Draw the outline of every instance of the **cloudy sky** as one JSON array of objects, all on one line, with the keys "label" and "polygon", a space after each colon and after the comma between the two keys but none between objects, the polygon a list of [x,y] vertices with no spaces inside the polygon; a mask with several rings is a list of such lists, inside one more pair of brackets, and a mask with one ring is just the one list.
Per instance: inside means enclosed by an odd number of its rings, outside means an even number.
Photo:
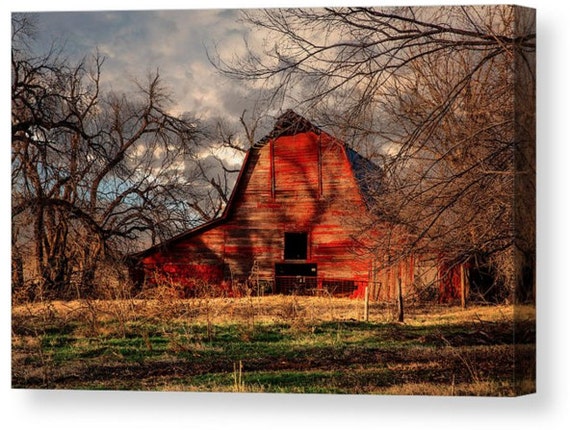
[{"label": "cloudy sky", "polygon": [[[12,1],[11,11],[38,12],[38,49],[48,49],[51,43],[63,44],[70,58],[77,59],[94,54],[97,50],[106,59],[103,67],[102,80],[104,88],[122,92],[133,88],[132,83],[134,79],[143,80],[148,73],[159,70],[164,83],[172,89],[174,101],[172,108],[173,113],[188,112],[204,120],[217,116],[232,124],[236,124],[244,109],[251,113],[260,96],[260,91],[252,91],[248,84],[229,80],[220,75],[210,63],[206,54],[218,52],[222,58],[229,59],[245,52],[244,39],[248,41],[250,47],[263,50],[266,34],[258,29],[253,30],[240,20],[240,9],[281,6],[316,6],[312,1],[241,1],[227,2],[212,0],[206,4],[150,0],[129,1],[119,0],[112,1],[102,0],[94,4],[79,4],[68,1],[47,2],[24,0]],[[353,1],[329,2],[325,5],[367,4]],[[266,129],[272,122],[273,118],[267,118]],[[378,1],[367,3],[380,4],[387,2]],[[387,4],[396,5],[398,0]],[[271,114],[280,113],[274,110]]]},{"label": "cloudy sky", "polygon": [[[209,62],[206,51],[213,53],[218,52],[225,60],[244,53],[246,38],[251,47],[262,49],[267,35],[258,29],[253,30],[241,21],[239,8],[253,8],[275,6],[316,5],[311,1],[254,1],[222,2],[213,0],[205,4],[151,0],[128,1],[120,0],[112,1],[102,0],[94,4],[79,4],[67,1],[43,2],[22,0],[13,2],[11,11],[38,11],[38,44],[40,49],[48,49],[51,43],[63,44],[70,57],[77,59],[94,54],[97,50],[106,59],[103,68],[102,81],[104,88],[122,92],[133,88],[132,81],[138,79],[142,81],[149,72],[159,70],[164,83],[172,90],[174,102],[172,109],[173,113],[189,112],[204,121],[218,116],[234,126],[245,109],[251,113],[260,95],[259,91],[253,91],[246,83],[233,81],[221,76]],[[359,2],[349,1],[317,3],[317,5],[384,4],[395,5],[403,3],[397,0],[390,2]],[[272,119],[268,117],[265,127],[270,126]],[[208,7],[213,9],[195,9],[199,7]]]},{"label": "cloudy sky", "polygon": [[97,50],[105,59],[102,76],[102,83],[105,88],[120,92],[133,88],[132,80],[143,80],[148,73],[159,70],[165,84],[172,90],[174,102],[172,109],[175,113],[190,112],[205,120],[212,116],[237,119],[243,110],[250,108],[256,97],[247,92],[243,84],[233,82],[221,76],[209,62],[206,52],[218,52],[227,58],[244,51],[244,39],[262,41],[259,32],[252,35],[249,29],[239,21],[239,9],[211,9],[205,10],[106,11],[42,12],[37,14],[39,48],[47,49],[52,41],[64,45],[71,58],[79,58],[92,54]]}]

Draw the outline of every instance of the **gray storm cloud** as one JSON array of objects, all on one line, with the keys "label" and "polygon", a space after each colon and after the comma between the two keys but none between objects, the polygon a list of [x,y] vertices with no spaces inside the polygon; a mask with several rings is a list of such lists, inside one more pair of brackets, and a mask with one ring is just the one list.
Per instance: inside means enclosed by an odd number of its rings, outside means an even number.
[{"label": "gray storm cloud", "polygon": [[119,92],[128,92],[134,80],[142,80],[150,72],[159,71],[164,82],[171,90],[173,102],[172,109],[174,113],[189,112],[205,120],[215,116],[239,118],[244,109],[250,109],[258,96],[248,94],[243,84],[230,81],[218,73],[208,60],[207,50],[214,51],[225,57],[239,54],[244,48],[243,40],[246,36],[249,41],[263,38],[262,34],[251,35],[246,27],[238,21],[240,10],[226,9],[212,10],[196,10],[68,12],[44,12],[38,14],[39,30],[39,45],[47,50],[53,40],[65,43],[65,51],[71,60],[94,54],[97,50],[106,58],[102,82],[104,87]]}]

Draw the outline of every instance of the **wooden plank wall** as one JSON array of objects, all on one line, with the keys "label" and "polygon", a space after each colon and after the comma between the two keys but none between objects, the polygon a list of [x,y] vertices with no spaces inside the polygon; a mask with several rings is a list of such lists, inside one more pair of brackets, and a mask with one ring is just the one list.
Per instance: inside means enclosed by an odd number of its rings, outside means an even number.
[{"label": "wooden plank wall", "polygon": [[[362,287],[366,282],[376,280],[377,284],[372,286],[373,300],[395,300],[399,278],[405,295],[411,291],[417,272],[414,260],[404,261],[390,267],[383,267],[379,262],[373,275],[373,258],[358,256],[358,243],[352,239],[360,233],[359,216],[367,212],[344,147],[341,143],[324,133],[305,132],[292,136],[284,136],[271,140],[262,147],[251,151],[225,219],[210,228],[171,244],[168,248],[150,255],[144,261],[148,273],[163,272],[167,278],[181,283],[198,278],[211,283],[222,283],[223,279],[244,280],[250,276],[255,262],[258,278],[273,279],[275,264],[284,262],[284,233],[289,232],[306,232],[308,236],[308,250],[307,263],[317,263],[318,278],[354,280]],[[443,295],[453,298],[448,286]],[[377,261],[382,261],[382,256],[377,256]]]},{"label": "wooden plank wall", "polygon": [[351,252],[354,242],[350,236],[354,232],[343,221],[350,211],[351,216],[357,211],[365,209],[343,146],[326,135],[309,132],[280,138],[271,141],[252,158],[252,168],[245,172],[243,187],[236,196],[232,213],[225,227],[227,233],[225,258],[239,275],[248,275],[243,271],[249,266],[242,260],[258,261],[261,276],[273,277],[274,263],[283,262],[284,232],[307,232],[309,240],[308,262],[317,263],[319,276],[351,279],[367,277],[370,266],[369,261],[355,260],[355,255]]},{"label": "wooden plank wall", "polygon": [[151,255],[144,260],[147,267],[161,265],[166,268],[179,267],[185,277],[188,270],[182,271],[182,266],[194,267],[196,274],[199,267],[212,266],[212,274],[220,274],[220,267],[226,267],[223,271],[239,278],[248,277],[253,265],[256,260],[260,277],[273,277],[275,263],[283,262],[284,232],[307,232],[309,240],[308,262],[318,263],[319,276],[348,279],[367,279],[370,269],[370,261],[355,258],[352,250],[354,243],[350,236],[355,232],[342,220],[365,209],[344,148],[340,142],[334,140],[327,135],[308,132],[272,140],[260,149],[251,152],[247,170],[243,172],[240,187],[236,192],[226,221],[207,231],[174,244],[164,251]]}]

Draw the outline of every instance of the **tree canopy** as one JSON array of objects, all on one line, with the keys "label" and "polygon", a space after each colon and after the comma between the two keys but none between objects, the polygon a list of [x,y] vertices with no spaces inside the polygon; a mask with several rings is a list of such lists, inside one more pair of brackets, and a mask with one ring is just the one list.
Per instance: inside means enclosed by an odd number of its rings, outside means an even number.
[{"label": "tree canopy", "polygon": [[197,215],[212,216],[216,209],[203,207],[201,215],[192,208],[192,195],[200,202],[204,195],[200,183],[206,175],[204,169],[193,169],[203,132],[198,120],[187,115],[172,115],[169,111],[170,104],[169,91],[156,71],[135,84],[132,91],[123,93],[102,92],[100,81],[105,59],[97,54],[75,61],[65,57],[62,49],[55,44],[49,52],[35,53],[33,47],[34,25],[31,14],[13,14],[12,33],[12,218],[13,287],[48,296],[82,297],[93,293],[97,271],[115,264],[140,243],[154,244],[190,227]]},{"label": "tree canopy", "polygon": [[244,11],[244,18],[252,27],[267,32],[264,50],[250,48],[246,56],[230,59],[213,56],[213,61],[222,72],[241,80],[260,80],[273,89],[272,101],[311,114],[319,123],[382,165],[383,173],[365,180],[383,183],[374,199],[373,218],[363,231],[381,224],[387,231],[375,249],[392,262],[411,254],[434,252],[452,264],[466,263],[491,269],[497,282],[505,286],[509,296],[525,300],[532,296],[535,258],[534,225],[535,164],[534,159],[535,125],[535,28],[534,11],[514,6],[494,5],[387,8],[359,7],[309,9],[273,9]]}]

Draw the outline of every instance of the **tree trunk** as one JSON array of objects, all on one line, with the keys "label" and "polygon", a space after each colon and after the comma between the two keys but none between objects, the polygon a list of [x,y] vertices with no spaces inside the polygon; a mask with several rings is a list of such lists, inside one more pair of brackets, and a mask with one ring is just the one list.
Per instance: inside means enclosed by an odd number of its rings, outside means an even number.
[{"label": "tree trunk", "polygon": [[398,294],[397,298],[398,310],[398,322],[404,322],[404,307],[402,289],[402,281],[400,277],[398,279]]},{"label": "tree trunk", "polygon": [[21,289],[24,285],[23,260],[20,254],[17,250],[13,250],[12,257],[12,287],[13,291],[16,290]]}]

